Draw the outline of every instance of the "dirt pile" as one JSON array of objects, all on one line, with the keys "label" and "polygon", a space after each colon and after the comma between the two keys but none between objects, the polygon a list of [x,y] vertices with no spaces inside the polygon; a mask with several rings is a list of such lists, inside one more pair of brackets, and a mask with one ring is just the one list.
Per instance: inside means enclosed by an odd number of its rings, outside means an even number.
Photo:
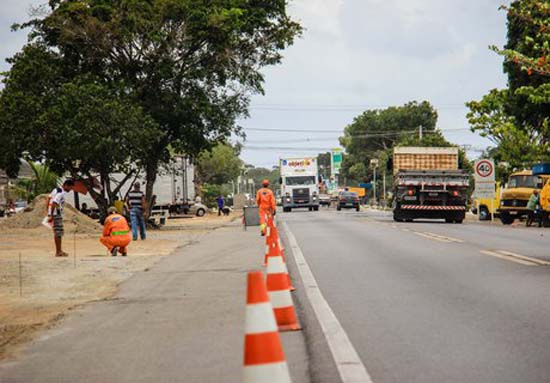
[{"label": "dirt pile", "polygon": [[[0,223],[0,231],[15,229],[29,229],[43,227],[42,222],[47,213],[47,205],[48,195],[44,194],[39,196],[26,208],[24,212],[19,213],[7,219]],[[81,213],[71,206],[66,203],[63,214],[65,231],[68,233],[77,232],[75,233],[91,234],[100,232],[102,228],[100,224]]]}]

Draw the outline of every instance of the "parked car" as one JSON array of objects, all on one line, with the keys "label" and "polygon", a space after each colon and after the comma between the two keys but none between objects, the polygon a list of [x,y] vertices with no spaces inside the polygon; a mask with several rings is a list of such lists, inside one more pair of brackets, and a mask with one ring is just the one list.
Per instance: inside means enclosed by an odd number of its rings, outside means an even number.
[{"label": "parked car", "polygon": [[203,217],[209,209],[204,204],[196,202],[189,207],[186,213],[187,214],[195,215],[199,217]]},{"label": "parked car", "polygon": [[340,192],[338,196],[337,209],[339,212],[342,208],[346,208],[348,209],[353,208],[357,211],[360,211],[360,203],[358,194],[354,192],[342,191],[344,192]]},{"label": "parked car", "polygon": [[330,206],[331,202],[331,197],[327,194],[319,194],[319,204],[322,206]]}]

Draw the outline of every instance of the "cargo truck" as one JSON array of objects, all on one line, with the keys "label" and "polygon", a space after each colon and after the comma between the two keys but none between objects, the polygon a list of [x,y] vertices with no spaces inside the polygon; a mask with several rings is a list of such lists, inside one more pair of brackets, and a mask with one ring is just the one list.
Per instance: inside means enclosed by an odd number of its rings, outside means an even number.
[{"label": "cargo truck", "polygon": [[462,223],[465,217],[469,177],[468,172],[458,169],[458,148],[454,147],[445,148],[437,147],[395,147],[393,154],[394,187],[393,216],[394,220],[399,222],[406,221],[410,222],[418,218],[437,219],[443,219],[448,223]]},{"label": "cargo truck", "polygon": [[497,210],[501,221],[505,225],[510,225],[517,219],[525,218],[529,212],[527,205],[528,201],[534,190],[540,191],[546,181],[550,176],[542,173],[533,174],[533,170],[522,170],[511,174],[505,189],[502,194],[499,206]]},{"label": "cargo truck", "polygon": [[280,177],[282,205],[284,212],[290,212],[295,208],[307,208],[311,211],[319,211],[319,205],[318,162],[316,157],[303,157],[299,158],[280,158]]}]

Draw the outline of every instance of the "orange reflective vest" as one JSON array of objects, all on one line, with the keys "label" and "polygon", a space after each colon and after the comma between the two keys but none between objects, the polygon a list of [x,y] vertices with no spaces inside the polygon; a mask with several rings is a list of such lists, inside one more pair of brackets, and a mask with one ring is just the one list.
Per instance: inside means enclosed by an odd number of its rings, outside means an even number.
[{"label": "orange reflective vest", "polygon": [[129,228],[128,224],[126,220],[122,215],[116,214],[112,214],[107,217],[104,225],[103,236],[107,237],[110,236],[116,236],[129,235]]},{"label": "orange reflective vest", "polygon": [[276,210],[276,203],[275,198],[272,191],[268,188],[262,188],[258,190],[256,197],[256,201],[259,208],[259,209],[268,210],[272,210],[272,211]]}]

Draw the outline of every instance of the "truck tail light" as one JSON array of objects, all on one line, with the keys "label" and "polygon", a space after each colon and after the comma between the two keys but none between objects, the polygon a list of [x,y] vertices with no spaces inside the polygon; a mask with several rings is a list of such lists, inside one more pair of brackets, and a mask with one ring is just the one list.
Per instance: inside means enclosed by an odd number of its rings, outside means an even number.
[{"label": "truck tail light", "polygon": [[407,196],[412,196],[414,195],[414,191],[413,189],[409,189],[407,193],[409,195]]},{"label": "truck tail light", "polygon": [[459,196],[459,192],[456,190],[452,192],[453,197],[458,197]]}]

